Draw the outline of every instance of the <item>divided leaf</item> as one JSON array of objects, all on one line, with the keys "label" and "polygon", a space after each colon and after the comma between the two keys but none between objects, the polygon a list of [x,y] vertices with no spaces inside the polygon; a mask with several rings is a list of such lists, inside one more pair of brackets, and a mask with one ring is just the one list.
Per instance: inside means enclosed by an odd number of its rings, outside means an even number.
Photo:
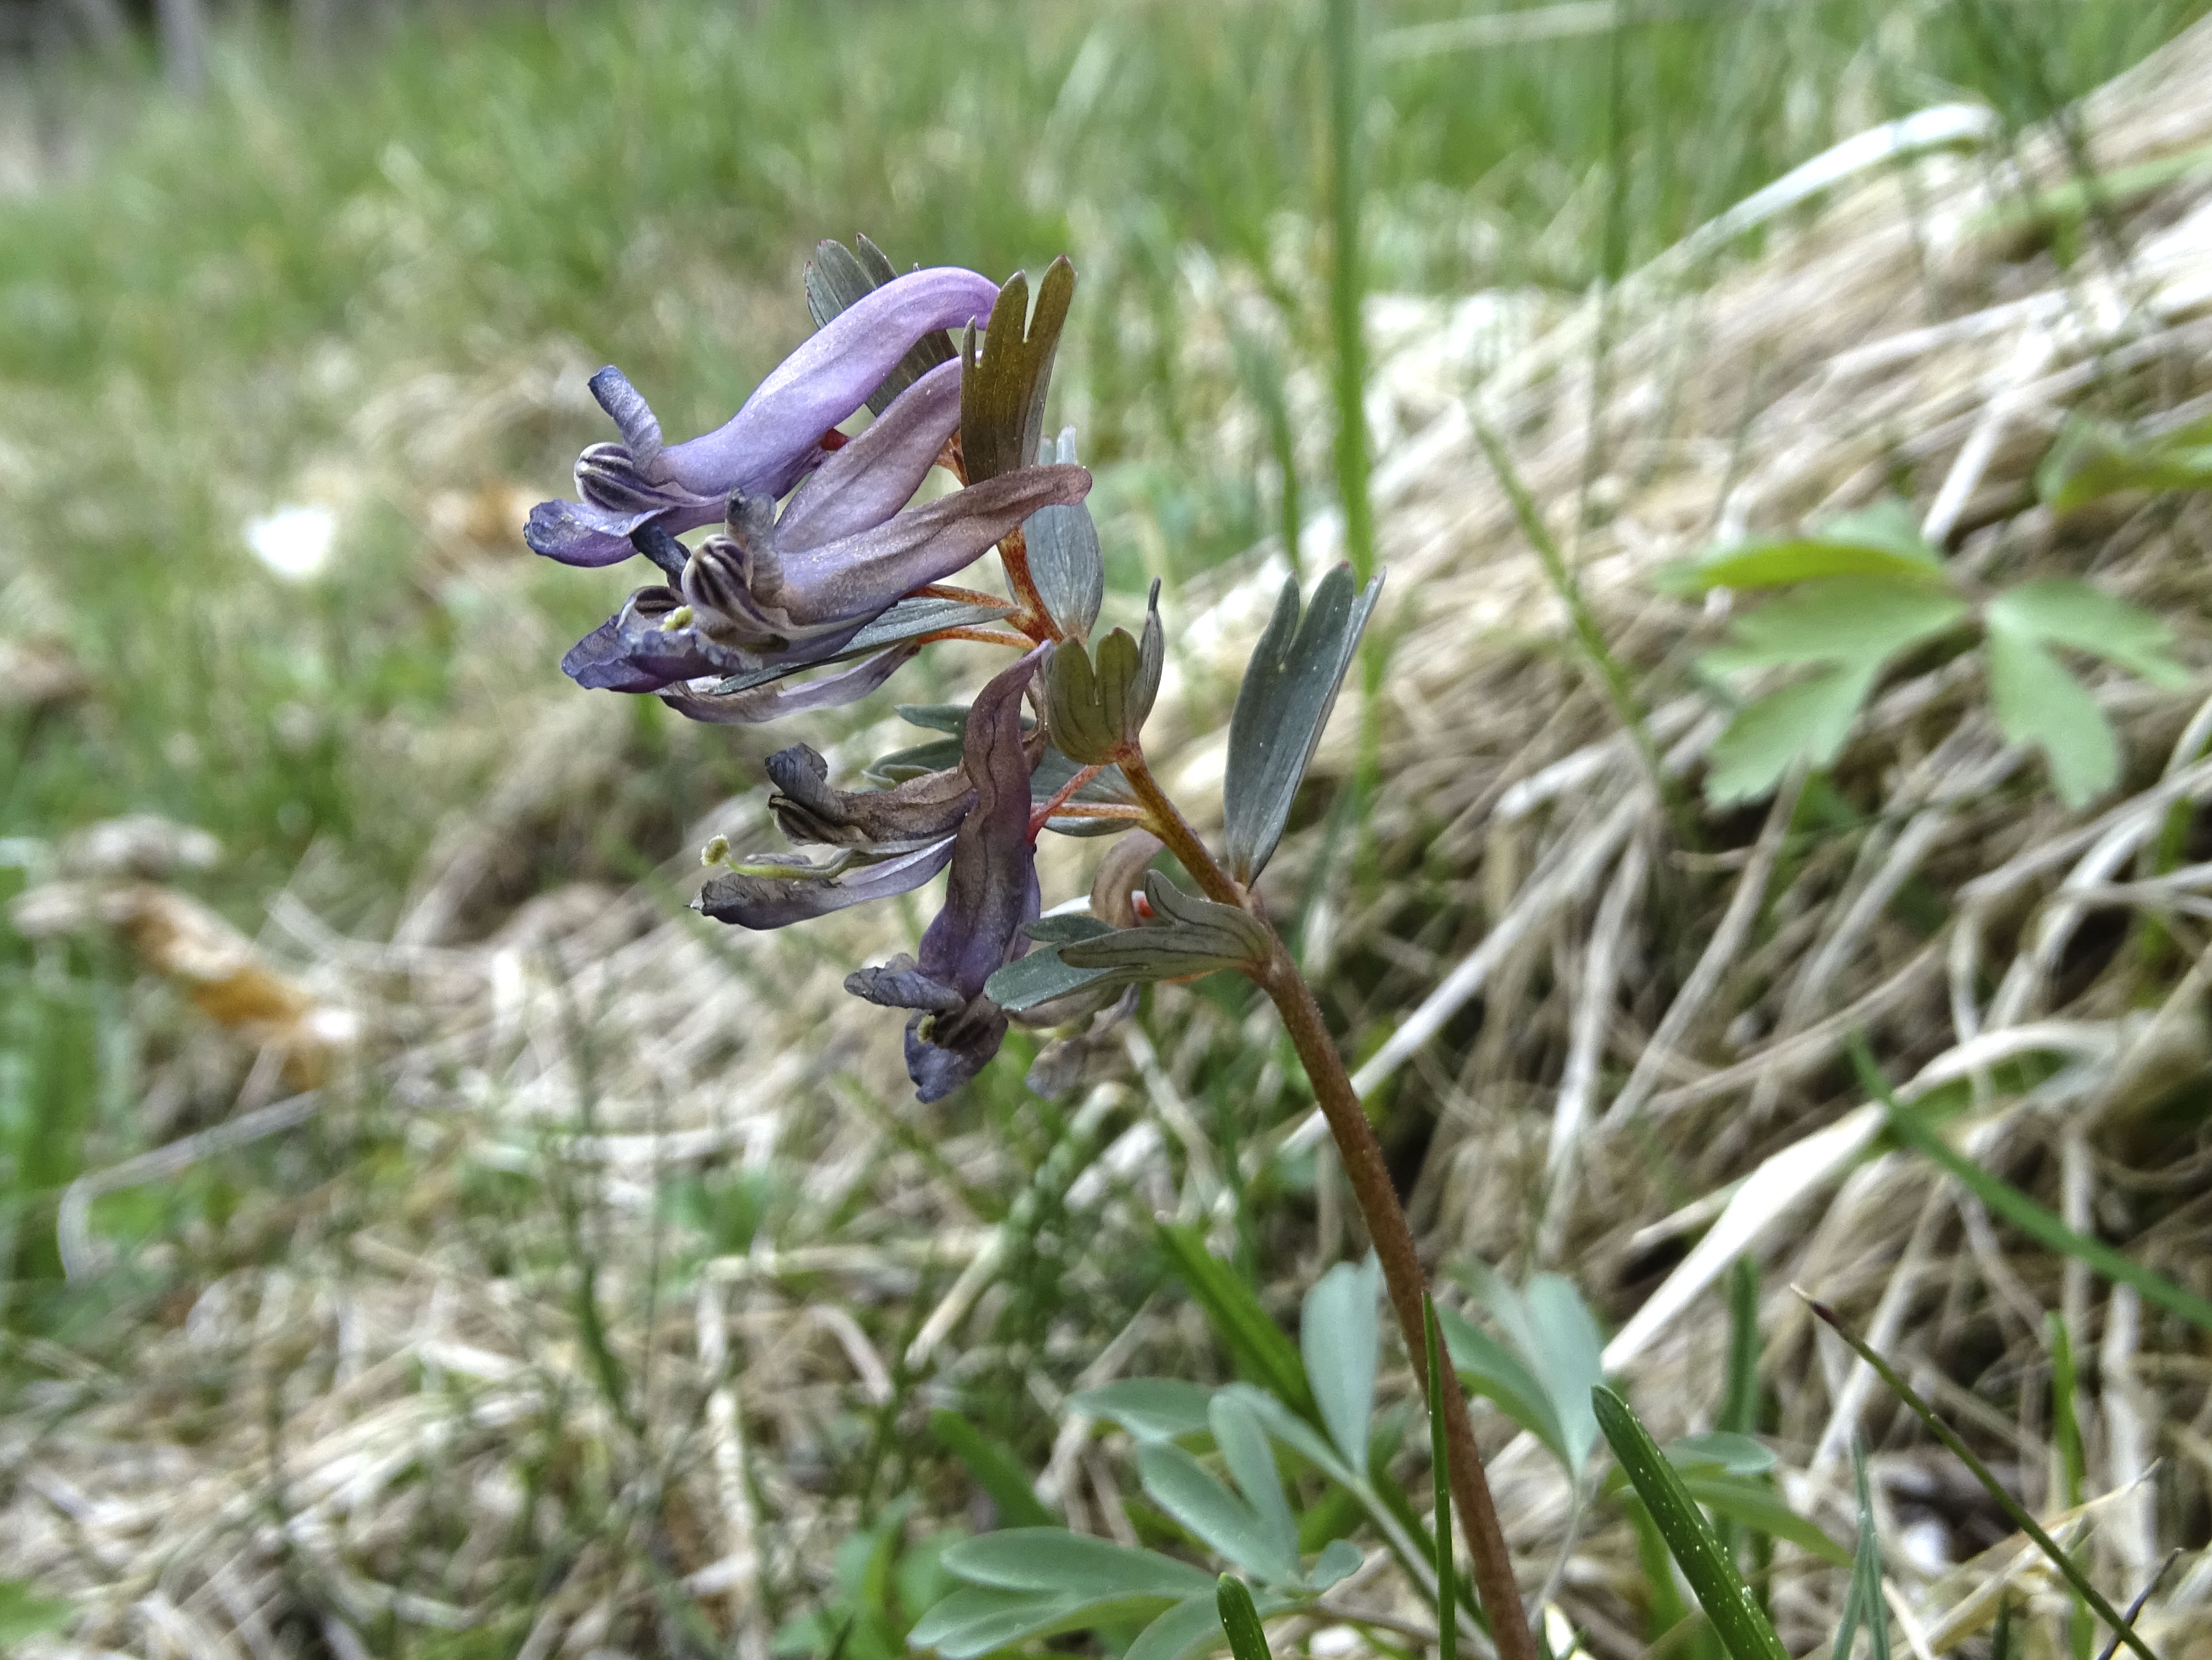
[{"label": "divided leaf", "polygon": [[1879,664],[1892,655],[1953,625],[1966,614],[1966,604],[1951,594],[1874,577],[1851,575],[1808,584],[1796,593],[1746,612],[1734,620],[1728,642],[1704,655],[1700,664],[1707,672],[1724,674],[1757,667],[1832,663]]},{"label": "divided leaf", "polygon": [[1565,1465],[1569,1463],[1566,1439],[1545,1387],[1514,1353],[1452,1309],[1438,1308],[1437,1316],[1451,1364],[1464,1384],[1476,1394],[1493,1402],[1517,1424],[1532,1433]]},{"label": "divided leaf", "polygon": [[1197,977],[1206,973],[1244,967],[1261,960],[1273,946],[1267,927],[1246,911],[1185,893],[1156,870],[1146,874],[1146,891],[1158,921],[1130,928],[1096,932],[1072,943],[1044,945],[994,972],[986,984],[985,994],[1003,1008],[1015,1013],[1085,988]]},{"label": "divided leaf", "polygon": [[1190,1454],[1170,1441],[1150,1441],[1139,1446],[1138,1468],[1145,1492],[1160,1508],[1206,1546],[1262,1581],[1280,1584],[1297,1579],[1295,1533],[1286,1541],[1253,1506],[1234,1494]]},{"label": "divided leaf", "polygon": [[2166,624],[2152,613],[2078,580],[2059,578],[2029,581],[1998,594],[1987,606],[1988,623],[2035,640],[2077,650],[2103,660],[2154,684],[2171,690],[2188,683],[2188,670],[2169,654],[2174,636]]},{"label": "divided leaf", "polygon": [[[855,237],[856,252],[833,240],[821,241],[804,275],[808,308],[818,329],[873,290],[894,280],[898,273],[886,255],[864,235]],[[932,369],[953,360],[956,352],[950,336],[940,328],[921,337],[866,402],[872,413],[880,416],[899,392]]]},{"label": "divided leaf", "polygon": [[1715,806],[1759,799],[1771,792],[1801,757],[1816,767],[1826,767],[1840,753],[1858,710],[1870,691],[1880,666],[1830,666],[1743,706],[1709,751],[1705,791]]},{"label": "divided leaf", "polygon": [[1380,575],[1356,593],[1350,565],[1341,563],[1323,577],[1301,620],[1297,579],[1289,579],[1245,672],[1231,717],[1224,787],[1224,847],[1231,875],[1248,885],[1263,870],[1276,845],[1381,589]]},{"label": "divided leaf", "polygon": [[1054,259],[1040,283],[1034,315],[1030,315],[1027,276],[1018,271],[1003,286],[980,348],[971,326],[963,345],[961,447],[969,483],[972,484],[1034,464],[1038,458],[1051,366],[1076,285],[1074,270],[1064,256]]},{"label": "divided leaf", "polygon": [[1073,1395],[1068,1403],[1071,1411],[1115,1422],[1139,1442],[1171,1438],[1210,1429],[1209,1407],[1214,1392],[1200,1384],[1179,1379],[1143,1378],[1118,1381]]},{"label": "divided leaf", "polygon": [[2030,634],[2011,627],[2000,618],[1993,604],[1984,648],[1991,707],[2002,731],[2009,740],[2043,750],[2054,787],[2065,806],[2079,809],[2112,787],[2119,773],[2118,744],[2111,725],[2089,693]]},{"label": "divided leaf", "polygon": [[[1030,575],[1049,615],[1064,632],[1079,639],[1087,636],[1099,613],[1104,593],[1104,572],[1099,538],[1087,504],[1042,508],[1024,522],[1024,529]],[[1049,455],[1041,453],[1040,459],[1066,465],[1078,462],[1075,429],[1063,429]]]},{"label": "divided leaf", "polygon": [[1699,560],[1677,564],[1661,574],[1660,587],[1673,592],[1695,595],[1716,587],[1755,590],[1837,576],[1873,577],[1927,587],[1939,586],[1947,580],[1940,553],[1923,538],[1910,504],[1890,498],[1863,509],[1832,517],[1797,536],[1756,540],[1711,552]]},{"label": "divided leaf", "polygon": [[1265,1529],[1275,1551],[1295,1562],[1298,1550],[1297,1524],[1262,1425],[1246,1401],[1223,1394],[1211,1401],[1208,1425],[1232,1478]]},{"label": "divided leaf", "polygon": [[1370,1256],[1366,1264],[1340,1263],[1326,1273],[1306,1296],[1301,1314],[1300,1343],[1305,1371],[1322,1420],[1346,1463],[1355,1469],[1365,1468],[1379,1356],[1377,1301],[1382,1279],[1379,1262]]},{"label": "divided leaf", "polygon": [[1211,1588],[1211,1578],[1197,1568],[1159,1554],[1054,1528],[1003,1529],[962,1540],[947,1548],[942,1560],[946,1571],[968,1583],[1014,1590],[1049,1591],[1094,1600],[1127,1596],[1152,1596],[1172,1601]]}]

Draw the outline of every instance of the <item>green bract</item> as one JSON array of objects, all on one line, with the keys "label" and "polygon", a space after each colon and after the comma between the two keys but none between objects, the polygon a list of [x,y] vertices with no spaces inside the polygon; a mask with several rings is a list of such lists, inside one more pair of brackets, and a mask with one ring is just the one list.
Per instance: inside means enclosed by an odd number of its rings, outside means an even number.
[{"label": "green bract", "polygon": [[[1079,639],[1086,637],[1097,617],[1104,596],[1104,569],[1097,532],[1086,504],[1048,508],[1034,514],[1024,527],[1030,579],[1049,617],[1065,633]],[[1075,431],[1071,428],[1062,431],[1051,453],[1040,458],[1055,464],[1074,464],[1078,459]]]},{"label": "green bract", "polygon": [[968,482],[971,484],[1031,465],[1038,455],[1050,368],[1075,289],[1075,271],[1064,256],[1054,259],[1040,283],[1034,315],[1030,313],[1028,278],[1018,271],[1002,288],[980,349],[972,326],[963,344],[960,440]]},{"label": "green bract", "polygon": [[1157,694],[1164,666],[1164,636],[1158,610],[1158,582],[1154,582],[1140,642],[1117,628],[1097,644],[1095,659],[1079,641],[1068,640],[1054,648],[1045,670],[1048,721],[1054,745],[1071,759],[1085,765],[1104,765],[1123,757],[1135,746]]},{"label": "green bract", "polygon": [[1379,575],[1356,592],[1351,566],[1340,564],[1322,579],[1302,618],[1296,576],[1286,582],[1272,617],[1248,666],[1232,714],[1224,787],[1224,850],[1230,875],[1247,885],[1264,869],[1282,834],[1300,785],[1378,596],[1382,579]]}]

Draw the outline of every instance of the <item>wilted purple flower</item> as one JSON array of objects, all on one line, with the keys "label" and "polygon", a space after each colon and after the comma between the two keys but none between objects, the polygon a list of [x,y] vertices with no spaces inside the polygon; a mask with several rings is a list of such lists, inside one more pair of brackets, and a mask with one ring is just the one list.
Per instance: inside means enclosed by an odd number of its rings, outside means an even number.
[{"label": "wilted purple flower", "polygon": [[913,272],[866,295],[838,315],[784,361],[721,429],[671,447],[664,446],[660,424],[644,399],[617,368],[603,368],[590,382],[594,396],[622,431],[622,442],[594,444],[580,457],[574,474],[582,502],[545,502],[532,509],[525,535],[532,550],[565,563],[588,567],[617,563],[639,551],[630,538],[653,525],[672,534],[714,522],[733,495],[776,500],[823,459],[823,437],[861,406],[918,340],[935,331],[988,319],[999,286],[973,271],[947,266]]},{"label": "wilted purple flower", "polygon": [[961,769],[975,795],[953,840],[945,903],[922,937],[918,953],[848,976],[847,989],[874,1003],[917,1011],[907,1025],[905,1049],[908,1069],[922,1102],[937,1101],[975,1075],[999,1050],[1008,1018],[982,991],[990,975],[1020,952],[1025,925],[1039,915],[1040,898],[1031,830],[1030,778],[1033,763],[1024,741],[1020,708],[1041,654],[1033,653],[993,679],[973,702],[966,723]]},{"label": "wilted purple flower", "polygon": [[959,424],[961,368],[956,362],[931,371],[898,397],[882,417],[807,477],[779,516],[769,496],[732,495],[724,532],[685,556],[678,588],[659,586],[640,590],[613,618],[581,641],[564,659],[563,670],[586,687],[647,693],[695,677],[826,661],[902,596],[962,570],[1041,507],[1081,501],[1091,478],[1079,465],[1023,468],[901,513]]}]

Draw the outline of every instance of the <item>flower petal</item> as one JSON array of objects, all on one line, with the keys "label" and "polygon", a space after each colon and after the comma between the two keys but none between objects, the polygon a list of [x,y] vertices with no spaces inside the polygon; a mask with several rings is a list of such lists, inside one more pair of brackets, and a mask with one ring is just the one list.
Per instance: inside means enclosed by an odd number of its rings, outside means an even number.
[{"label": "flower petal", "polygon": [[857,410],[917,341],[934,329],[959,329],[989,316],[999,287],[975,272],[945,266],[918,271],[896,279],[859,300],[806,341],[764,380],[733,418],[716,431],[660,451],[654,468],[659,476],[701,496],[723,496],[734,492],[781,496],[818,458],[821,435]]},{"label": "flower petal", "polygon": [[693,626],[666,627],[666,623],[684,603],[682,595],[664,586],[637,590],[614,617],[577,642],[562,659],[562,671],[583,687],[637,693],[658,691],[674,683],[709,675],[729,674],[748,666],[737,653],[710,640]]},{"label": "flower petal", "polygon": [[825,461],[799,487],[776,525],[775,539],[780,551],[811,548],[872,528],[886,520],[910,501],[960,423],[960,364],[953,361],[933,369],[900,395],[874,423]]},{"label": "flower petal", "polygon": [[859,866],[830,877],[759,877],[739,872],[717,876],[707,882],[696,904],[709,918],[754,930],[775,929],[859,904],[912,891],[931,879],[952,856],[953,841],[950,839],[884,861]]},{"label": "flower petal", "polygon": [[637,550],[629,539],[630,533],[654,518],[653,512],[613,514],[587,502],[556,500],[539,502],[532,508],[524,532],[525,542],[533,552],[571,566],[593,568],[615,564],[635,556]]},{"label": "flower petal", "polygon": [[1079,465],[1050,465],[1018,470],[906,510],[869,529],[817,546],[797,550],[776,549],[775,583],[750,583],[752,601],[763,613],[781,617],[793,631],[835,621],[872,619],[901,598],[927,584],[945,580],[968,566],[1042,506],[1079,502],[1091,488],[1091,474]]},{"label": "flower petal", "polygon": [[907,644],[876,654],[848,669],[794,684],[775,682],[728,693],[696,692],[685,687],[662,692],[663,702],[691,720],[711,724],[762,724],[793,714],[850,704],[874,690],[921,650],[919,645]]},{"label": "flower petal", "polygon": [[977,795],[956,837],[945,906],[923,936],[917,956],[923,973],[973,999],[990,976],[1016,952],[1024,924],[1037,914],[1034,850],[1029,832],[1030,766],[1020,718],[1024,696],[1033,678],[1041,653],[1032,652],[994,678],[975,698],[965,727],[962,769]]},{"label": "flower petal", "polygon": [[779,793],[771,798],[769,807],[787,836],[794,842],[865,846],[940,840],[955,834],[976,799],[976,793],[959,769],[928,773],[886,789],[847,792],[829,787],[827,763],[819,753],[803,743],[769,756],[764,766]]}]

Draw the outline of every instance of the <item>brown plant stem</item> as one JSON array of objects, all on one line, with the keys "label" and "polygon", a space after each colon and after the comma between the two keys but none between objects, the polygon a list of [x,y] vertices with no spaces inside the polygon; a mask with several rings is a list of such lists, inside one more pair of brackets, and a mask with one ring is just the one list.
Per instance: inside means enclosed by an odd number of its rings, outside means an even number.
[{"label": "brown plant stem", "polygon": [[[1255,978],[1274,1002],[1312,1085],[1383,1269],[1386,1286],[1418,1378],[1428,1377],[1422,1299],[1427,1286],[1413,1238],[1370,1127],[1312,994],[1279,938],[1272,958]],[[1441,1389],[1450,1488],[1466,1533],[1479,1600],[1488,1616],[1501,1660],[1538,1660],[1539,1651],[1530,1631],[1462,1390],[1449,1386]]]},{"label": "brown plant stem", "polygon": [[[1413,1236],[1371,1129],[1314,996],[1279,934],[1268,958],[1248,971],[1275,1004],[1318,1099],[1382,1265],[1387,1288],[1415,1374],[1426,1383],[1428,1371],[1423,1300],[1427,1285]],[[1450,1488],[1468,1542],[1478,1599],[1489,1619],[1500,1660],[1539,1660],[1462,1390],[1449,1386],[1441,1389]],[[1139,750],[1132,744],[1118,764],[1150,815],[1150,826],[1212,900],[1258,914],[1251,896],[1222,869],[1154,778]]]}]

